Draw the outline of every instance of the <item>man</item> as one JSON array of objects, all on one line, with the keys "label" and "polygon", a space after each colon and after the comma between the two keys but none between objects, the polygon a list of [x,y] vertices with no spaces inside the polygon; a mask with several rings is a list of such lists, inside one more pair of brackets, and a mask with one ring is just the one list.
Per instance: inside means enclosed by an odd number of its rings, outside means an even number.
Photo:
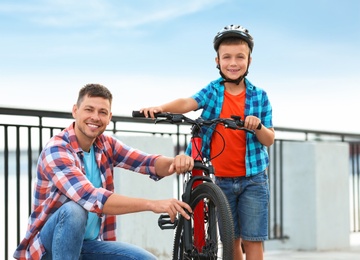
[{"label": "man", "polygon": [[190,218],[183,208],[191,212],[190,206],[183,202],[175,199],[155,200],[127,197],[114,193],[113,174],[113,167],[119,167],[149,175],[152,179],[157,180],[174,173],[181,173],[191,170],[194,164],[193,159],[185,155],[179,155],[174,158],[148,154],[130,147],[111,136],[103,134],[112,117],[111,107],[112,99],[112,93],[105,87],[98,84],[88,84],[80,90],[77,102],[73,107],[72,114],[75,120],[70,126],[51,139],[39,156],[33,202],[33,211],[29,219],[29,224],[25,237],[14,253],[15,259],[58,259],[62,260],[83,259],[155,259],[153,255],[143,249],[136,246],[121,242],[116,242],[115,231],[115,215],[147,211],[151,211],[155,213],[168,213],[173,222],[178,212],[186,218]]}]

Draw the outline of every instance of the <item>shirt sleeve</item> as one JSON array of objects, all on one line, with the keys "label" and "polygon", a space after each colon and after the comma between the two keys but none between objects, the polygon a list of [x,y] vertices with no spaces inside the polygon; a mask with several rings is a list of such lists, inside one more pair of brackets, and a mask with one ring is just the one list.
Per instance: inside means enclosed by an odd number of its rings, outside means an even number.
[{"label": "shirt sleeve", "polygon": [[136,149],[125,144],[119,140],[113,138],[114,150],[113,156],[114,162],[114,166],[122,168],[139,173],[149,175],[150,178],[154,180],[159,180],[163,177],[156,175],[155,164],[156,159],[161,156],[157,154],[149,154],[143,151]]},{"label": "shirt sleeve", "polygon": [[264,126],[268,128],[272,128],[273,127],[272,116],[272,107],[269,100],[267,95],[266,92],[263,92],[262,101],[262,106],[261,115],[260,113],[261,120]]}]

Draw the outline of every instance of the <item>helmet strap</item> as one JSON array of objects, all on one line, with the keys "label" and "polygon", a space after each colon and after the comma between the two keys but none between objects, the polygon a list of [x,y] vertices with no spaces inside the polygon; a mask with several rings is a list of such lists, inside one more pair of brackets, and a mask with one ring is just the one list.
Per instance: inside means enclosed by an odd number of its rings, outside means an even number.
[{"label": "helmet strap", "polygon": [[221,81],[221,84],[228,82],[229,83],[236,83],[234,84],[239,85],[242,80],[244,79],[247,74],[247,72],[243,75],[236,79],[235,80],[233,79],[226,78],[226,77],[221,71],[221,69],[219,72],[221,76],[221,77],[225,80]]}]

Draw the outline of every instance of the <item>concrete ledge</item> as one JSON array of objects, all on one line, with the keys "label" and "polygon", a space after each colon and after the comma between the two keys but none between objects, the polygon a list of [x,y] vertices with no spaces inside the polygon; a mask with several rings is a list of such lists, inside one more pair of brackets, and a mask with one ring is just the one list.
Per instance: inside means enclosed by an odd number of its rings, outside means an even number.
[{"label": "concrete ledge", "polygon": [[284,142],[283,147],[283,152],[284,156],[283,161],[283,197],[284,221],[283,230],[284,234],[288,239],[281,241],[265,241],[265,248],[272,249],[309,250],[325,250],[346,249],[350,247],[349,184],[349,148],[347,143],[339,142]]}]

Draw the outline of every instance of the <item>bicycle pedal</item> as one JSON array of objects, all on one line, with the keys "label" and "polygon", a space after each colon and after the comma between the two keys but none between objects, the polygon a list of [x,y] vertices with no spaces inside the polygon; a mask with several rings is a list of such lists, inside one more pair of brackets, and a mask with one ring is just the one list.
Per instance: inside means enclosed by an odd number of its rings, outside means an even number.
[{"label": "bicycle pedal", "polygon": [[178,219],[176,217],[174,222],[171,222],[170,216],[168,215],[160,215],[159,219],[158,220],[158,224],[159,226],[162,230],[167,229],[175,229],[178,223]]}]

